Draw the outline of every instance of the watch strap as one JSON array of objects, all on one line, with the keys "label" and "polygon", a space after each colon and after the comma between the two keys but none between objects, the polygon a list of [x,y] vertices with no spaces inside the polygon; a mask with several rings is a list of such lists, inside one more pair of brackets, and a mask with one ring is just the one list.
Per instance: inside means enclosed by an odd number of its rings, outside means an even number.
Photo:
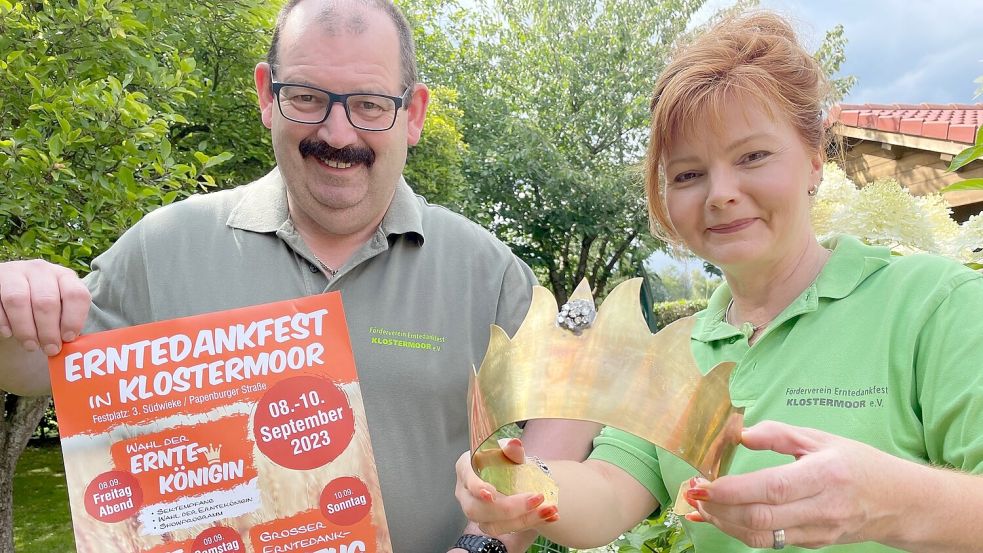
[{"label": "watch strap", "polygon": [[465,534],[460,537],[453,547],[463,549],[471,553],[508,553],[504,545],[500,540],[488,536],[469,534]]}]

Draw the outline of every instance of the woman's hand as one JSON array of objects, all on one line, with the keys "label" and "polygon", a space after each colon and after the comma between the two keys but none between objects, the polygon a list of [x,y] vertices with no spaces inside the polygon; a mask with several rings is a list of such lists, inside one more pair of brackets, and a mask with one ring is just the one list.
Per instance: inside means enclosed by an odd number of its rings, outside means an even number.
[{"label": "woman's hand", "polygon": [[[464,452],[456,463],[457,479],[455,494],[469,520],[478,523],[481,530],[490,535],[496,535],[536,528],[545,523],[554,522],[559,519],[556,505],[543,505],[545,498],[541,493],[523,493],[510,496],[506,496],[497,491],[492,485],[480,479],[472,469],[469,452]],[[519,439],[502,440],[501,446],[507,460],[517,465],[525,462],[525,452]],[[481,468],[483,452],[476,456],[476,464]],[[498,455],[497,451],[488,455]]]},{"label": "woman's hand", "polygon": [[918,500],[905,491],[906,477],[916,465],[892,456],[865,444],[816,430],[769,421],[758,424],[744,431],[741,444],[752,450],[769,450],[794,456],[795,462],[746,474],[725,476],[713,481],[697,480],[686,496],[700,511],[686,516],[691,520],[710,522],[726,533],[755,548],[772,548],[783,530],[786,544],[812,548],[834,544],[853,543],[871,540],[885,542],[899,530],[900,516]]}]

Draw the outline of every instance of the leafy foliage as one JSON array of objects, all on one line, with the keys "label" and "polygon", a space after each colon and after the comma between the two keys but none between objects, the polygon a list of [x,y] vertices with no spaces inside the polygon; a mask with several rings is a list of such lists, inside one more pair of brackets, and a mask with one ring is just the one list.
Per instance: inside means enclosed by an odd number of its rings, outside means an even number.
[{"label": "leafy foliage", "polygon": [[[218,96],[234,97],[239,84],[217,85],[214,69],[207,77],[195,57],[196,52],[213,52],[228,60],[250,58],[227,36],[272,10],[261,0],[236,0],[231,2],[138,0],[48,0],[29,2],[0,1],[0,177],[0,260],[41,257],[85,274],[91,260],[148,211],[215,184],[217,166],[233,157],[229,150],[250,151],[255,139],[266,133],[261,124],[253,123],[259,133],[225,133],[226,140],[179,132],[203,121],[230,120],[230,115],[204,106]],[[0,391],[6,414],[0,425],[0,438],[6,445],[2,480],[12,476],[12,466],[48,404],[46,398],[22,398]],[[12,551],[9,482],[0,484],[0,551]],[[229,48],[209,44],[201,31],[217,21],[215,39]],[[40,432],[54,430],[53,420],[47,419]],[[227,128],[212,125],[212,132]]]},{"label": "leafy foliage", "polygon": [[[952,159],[947,170],[950,172],[956,171],[974,161],[983,158],[983,128],[980,128],[977,133],[975,144],[965,149]],[[944,188],[942,192],[965,190],[983,190],[983,178],[975,178],[973,179],[967,179]]]},{"label": "leafy foliage", "polygon": [[[415,26],[423,78],[454,88],[463,116],[461,130],[466,147],[463,172],[467,185],[460,206],[466,214],[491,229],[529,263],[561,303],[585,276],[593,284],[595,297],[602,298],[608,288],[637,273],[642,261],[662,245],[649,235],[640,164],[648,130],[648,104],[651,88],[673,44],[685,37],[689,17],[703,4],[703,0],[547,0],[488,0],[463,6],[454,0],[405,0],[400,3]],[[833,28],[815,56],[830,71],[836,71],[843,59],[843,29]],[[848,79],[840,87],[843,92],[853,83]]]},{"label": "leafy foliage", "polygon": [[7,259],[39,256],[85,273],[89,261],[146,212],[215,182],[209,172],[233,154],[223,150],[174,147],[172,130],[191,123],[182,113],[207,89],[184,33],[174,25],[179,21],[192,27],[206,18],[205,6],[190,2],[165,3],[151,0],[80,0],[76,2],[0,2],[0,52],[7,53],[0,61],[0,119],[6,122],[0,132],[0,181],[5,191],[0,197],[0,256]]},{"label": "leafy foliage", "polygon": [[450,37],[419,41],[425,74],[441,77],[457,90],[464,115],[463,134],[468,147],[464,170],[471,192],[462,206],[468,215],[492,229],[535,269],[561,303],[584,277],[590,278],[596,297],[623,278],[635,274],[638,263],[659,245],[647,234],[647,214],[638,166],[647,129],[647,103],[653,80],[662,67],[665,54],[701,1],[639,1],[588,0],[543,2],[526,0],[489,2],[470,8],[466,19],[457,5],[449,2],[425,2],[427,8],[444,10],[435,18]]},{"label": "leafy foliage", "polygon": [[[32,440],[36,439],[45,440],[51,438],[58,438],[59,434],[57,417],[53,401],[51,401],[46,408],[40,420],[31,437]],[[7,396],[11,398],[16,396]]]},{"label": "leafy foliage", "polygon": [[458,206],[466,191],[466,181],[463,171],[464,158],[467,152],[467,148],[460,130],[463,113],[456,105],[458,96],[456,90],[438,85],[431,88],[431,98],[421,140],[417,145],[409,150],[404,176],[415,192],[427,198],[429,202],[452,207]]},{"label": "leafy foliage", "polygon": [[250,182],[268,172],[275,163],[269,131],[261,123],[253,76],[254,65],[264,59],[272,36],[272,27],[281,1],[271,2],[260,0],[180,0],[175,3],[181,17],[173,17],[162,26],[163,40],[195,59],[195,74],[201,86],[195,97],[191,98],[181,112],[187,122],[172,126],[170,139],[177,150],[230,152],[231,158],[220,166],[211,168],[209,173],[217,187],[224,188]]},{"label": "leafy foliage", "polygon": [[618,553],[694,553],[695,549],[692,542],[680,526],[674,515],[668,510],[664,510],[662,514],[644,521],[637,526],[629,533],[615,542]]},{"label": "leafy foliage", "polygon": [[661,270],[653,287],[655,301],[668,302],[672,300],[707,300],[722,280],[721,276],[707,274],[701,262],[700,268],[692,268],[689,261],[686,266],[678,265],[670,265]]},{"label": "leafy foliage", "polygon": [[830,79],[831,91],[829,100],[831,104],[841,101],[857,82],[857,78],[851,75],[834,78],[845,59],[845,48],[848,41],[844,32],[843,24],[838,24],[833,28],[827,31],[824,40],[813,55]]},{"label": "leafy foliage", "polygon": [[654,304],[653,309],[658,328],[663,328],[674,321],[684,317],[690,316],[706,308],[708,303],[707,299],[699,299],[687,300],[683,299],[674,301],[662,302]]}]

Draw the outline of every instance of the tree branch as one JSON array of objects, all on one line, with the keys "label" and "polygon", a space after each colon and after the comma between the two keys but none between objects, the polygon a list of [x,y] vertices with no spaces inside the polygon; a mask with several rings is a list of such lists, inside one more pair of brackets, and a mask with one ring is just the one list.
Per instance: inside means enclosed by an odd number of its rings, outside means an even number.
[{"label": "tree branch", "polygon": [[586,235],[582,237],[580,246],[579,258],[574,278],[571,284],[574,289],[580,281],[586,276],[588,261],[591,247],[595,241],[597,237],[596,235],[592,236]]},{"label": "tree branch", "polygon": [[633,229],[626,238],[612,255],[602,271],[602,275],[597,278],[598,284],[596,287],[597,293],[599,296],[605,291],[614,268],[618,262],[638,236],[639,233],[638,229]]}]

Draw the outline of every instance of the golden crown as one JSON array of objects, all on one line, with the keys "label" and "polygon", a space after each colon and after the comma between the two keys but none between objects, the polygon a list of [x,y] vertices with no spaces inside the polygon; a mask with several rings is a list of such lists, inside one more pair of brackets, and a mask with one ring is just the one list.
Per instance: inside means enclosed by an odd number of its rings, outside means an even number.
[{"label": "golden crown", "polygon": [[[682,318],[652,335],[640,309],[639,296],[642,278],[622,282],[609,295],[595,317],[589,283],[582,281],[561,311],[549,290],[535,286],[531,306],[521,326],[512,339],[500,327],[492,325],[488,348],[480,369],[470,378],[469,409],[472,466],[480,477],[507,495],[521,491],[540,491],[555,499],[555,484],[533,464],[515,465],[506,460],[493,437],[500,428],[519,421],[543,418],[577,419],[595,422],[630,432],[672,453],[712,480],[725,473],[738,443],[743,423],[743,409],[732,406],[728,385],[734,362],[721,363],[703,375],[690,352],[690,337],[695,318]],[[640,400],[625,402],[627,396]]]}]

